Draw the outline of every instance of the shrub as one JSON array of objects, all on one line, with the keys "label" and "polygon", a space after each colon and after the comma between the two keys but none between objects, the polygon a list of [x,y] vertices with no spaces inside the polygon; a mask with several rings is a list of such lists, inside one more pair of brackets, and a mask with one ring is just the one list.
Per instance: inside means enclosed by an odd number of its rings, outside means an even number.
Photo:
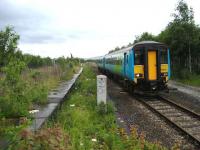
[{"label": "shrub", "polygon": [[189,70],[185,69],[181,69],[183,70],[180,70],[180,74],[179,75],[180,79],[190,79],[191,73],[190,74]]},{"label": "shrub", "polygon": [[97,111],[100,115],[104,115],[107,114],[107,105],[102,102],[97,106]]},{"label": "shrub", "polygon": [[48,91],[47,87],[43,84],[38,84],[40,85],[37,85],[30,87],[29,92],[30,98],[33,103],[38,104],[45,104],[47,101]]},{"label": "shrub", "polygon": [[14,117],[27,116],[28,114],[28,109],[30,105],[30,102],[29,97],[26,92],[27,85],[25,81],[20,78],[21,75],[23,70],[26,68],[25,63],[18,60],[14,60],[10,62],[9,63],[9,64],[3,68],[3,70],[5,74],[5,78],[2,83],[3,85],[2,89],[3,93],[2,97],[0,99],[1,108],[0,109],[2,114],[6,117]]},{"label": "shrub", "polygon": [[25,129],[20,132],[19,137],[19,138],[16,143],[12,144],[9,148],[14,150],[23,149],[23,150],[27,149],[42,150],[40,149],[47,150],[51,150],[55,149],[64,150],[70,149],[69,144],[69,138],[67,134],[65,133],[59,125],[56,125],[52,128],[48,128],[40,130],[37,134],[35,134]]},{"label": "shrub", "polygon": [[37,81],[38,80],[42,78],[42,76],[41,72],[37,71],[33,71],[30,76],[32,76],[30,77]]}]

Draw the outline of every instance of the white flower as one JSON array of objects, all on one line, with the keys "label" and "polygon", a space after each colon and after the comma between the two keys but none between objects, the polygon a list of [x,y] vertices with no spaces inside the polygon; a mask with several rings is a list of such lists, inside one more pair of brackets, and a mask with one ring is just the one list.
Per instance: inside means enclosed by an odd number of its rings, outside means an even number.
[{"label": "white flower", "polygon": [[97,139],[93,138],[92,140],[93,142],[97,142]]},{"label": "white flower", "polygon": [[29,113],[33,114],[39,112],[39,110],[33,110],[29,111]]},{"label": "white flower", "polygon": [[74,107],[76,105],[74,104],[70,104],[70,107]]}]

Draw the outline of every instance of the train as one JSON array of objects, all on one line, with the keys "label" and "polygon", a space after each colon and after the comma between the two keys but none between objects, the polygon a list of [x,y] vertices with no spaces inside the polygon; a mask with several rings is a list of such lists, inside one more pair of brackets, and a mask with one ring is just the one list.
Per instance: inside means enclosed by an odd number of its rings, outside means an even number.
[{"label": "train", "polygon": [[162,43],[153,41],[143,41],[135,44],[129,47],[124,48],[117,51],[112,52],[100,57],[96,58],[96,62],[99,70],[103,73],[113,78],[122,79],[124,84],[131,92],[138,91],[149,92],[153,93],[161,91],[168,90],[167,83],[170,78],[171,74],[170,65],[170,48],[166,45]]}]

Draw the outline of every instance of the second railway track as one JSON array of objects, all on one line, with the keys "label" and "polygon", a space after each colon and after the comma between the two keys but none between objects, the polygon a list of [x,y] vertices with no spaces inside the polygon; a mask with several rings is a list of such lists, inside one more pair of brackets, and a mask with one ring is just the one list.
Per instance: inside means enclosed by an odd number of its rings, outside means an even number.
[{"label": "second railway track", "polygon": [[170,100],[160,96],[156,97],[145,97],[137,96],[137,99],[141,101],[144,104],[150,109],[154,112],[156,113],[163,118],[172,125],[174,126],[187,136],[191,138],[194,142],[200,146],[200,115],[189,110],[175,103]]}]

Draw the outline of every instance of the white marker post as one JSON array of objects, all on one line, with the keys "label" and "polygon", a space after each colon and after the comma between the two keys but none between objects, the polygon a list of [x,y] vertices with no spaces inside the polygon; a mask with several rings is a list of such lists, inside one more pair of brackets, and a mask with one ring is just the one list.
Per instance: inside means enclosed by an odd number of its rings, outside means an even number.
[{"label": "white marker post", "polygon": [[102,101],[105,105],[106,104],[107,96],[107,77],[104,75],[98,75],[97,78],[97,102],[98,106]]}]

